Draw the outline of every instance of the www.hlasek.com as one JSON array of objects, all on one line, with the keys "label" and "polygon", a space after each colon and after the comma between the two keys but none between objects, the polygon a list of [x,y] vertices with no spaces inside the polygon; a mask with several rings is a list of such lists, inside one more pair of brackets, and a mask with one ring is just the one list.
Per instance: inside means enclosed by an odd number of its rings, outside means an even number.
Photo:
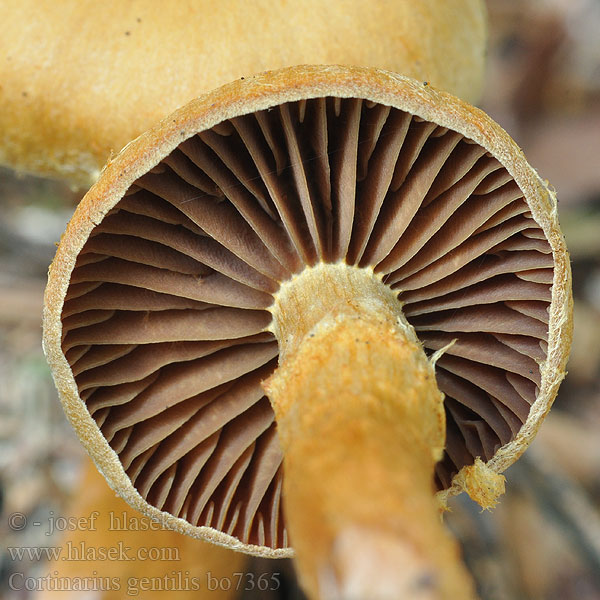
[{"label": "www.hlasek.com", "polygon": [[255,591],[274,591],[280,588],[280,573],[265,573],[258,575],[248,572],[235,572],[230,575],[222,577],[214,575],[209,571],[203,576],[192,576],[189,571],[181,572],[173,571],[162,576],[148,577],[130,577],[125,579],[101,576],[95,571],[88,577],[62,577],[57,570],[42,576],[28,576],[21,572],[12,573],[8,579],[9,588],[14,591],[64,591],[97,592],[124,591],[130,597],[135,597],[142,593],[160,591],[175,592],[207,590],[212,591]]},{"label": "www.hlasek.com", "polygon": [[35,547],[23,546],[7,547],[12,561],[62,561],[67,562],[90,561],[142,561],[146,560],[155,561],[180,561],[179,547],[136,547],[135,549],[120,542],[113,546],[102,546],[90,545],[83,541],[76,543],[67,540],[64,546],[39,546]]}]

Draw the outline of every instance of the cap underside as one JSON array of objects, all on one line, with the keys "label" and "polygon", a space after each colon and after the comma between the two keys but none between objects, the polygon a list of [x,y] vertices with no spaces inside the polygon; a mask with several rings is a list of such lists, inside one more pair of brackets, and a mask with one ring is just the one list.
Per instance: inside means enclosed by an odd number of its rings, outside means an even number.
[{"label": "cap underside", "polygon": [[62,311],[63,351],[72,370],[82,400],[140,495],[153,506],[197,526],[210,526],[253,546],[288,547],[281,497],[283,471],[273,412],[260,384],[277,367],[278,345],[268,328],[272,315],[267,311],[280,284],[307,265],[340,261],[374,268],[396,292],[428,355],[456,340],[436,362],[437,381],[446,396],[447,448],[436,470],[436,488],[447,489],[458,470],[480,456],[485,462],[515,437],[528,417],[541,383],[540,363],[546,359],[554,255],[521,190],[506,169],[480,145],[458,133],[391,107],[365,100],[327,97],[291,102],[228,120],[183,142],[148,173],[139,178],[93,231],[77,258]]}]

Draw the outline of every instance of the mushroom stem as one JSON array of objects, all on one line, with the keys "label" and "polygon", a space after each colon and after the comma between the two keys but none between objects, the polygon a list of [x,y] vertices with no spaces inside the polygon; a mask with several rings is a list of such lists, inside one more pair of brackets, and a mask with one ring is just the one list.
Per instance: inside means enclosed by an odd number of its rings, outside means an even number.
[{"label": "mushroom stem", "polygon": [[285,458],[284,504],[287,525],[296,554],[299,577],[312,598],[380,598],[465,599],[474,597],[472,582],[460,560],[458,546],[442,526],[433,490],[434,465],[441,457],[445,439],[443,396],[436,386],[433,366],[426,356],[411,326],[406,321],[394,293],[371,269],[322,264],[308,269],[281,287],[273,306],[273,330],[280,344],[281,365],[265,385],[276,415],[279,435]]}]

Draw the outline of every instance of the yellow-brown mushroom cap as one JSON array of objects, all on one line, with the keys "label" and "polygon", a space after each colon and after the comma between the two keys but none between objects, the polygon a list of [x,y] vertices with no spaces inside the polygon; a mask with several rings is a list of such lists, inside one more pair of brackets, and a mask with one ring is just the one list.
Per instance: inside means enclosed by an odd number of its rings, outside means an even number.
[{"label": "yellow-brown mushroom cap", "polygon": [[0,4],[0,12],[3,34],[0,38],[0,164],[41,175],[61,178],[86,189],[95,179],[108,158],[119,151],[126,143],[193,98],[237,78],[297,64],[343,64],[383,68],[426,80],[474,103],[482,90],[486,36],[484,0],[359,0],[279,2],[268,0],[182,0],[167,2],[141,0],[98,2],[91,0],[62,0],[61,4],[24,0]]},{"label": "yellow-brown mushroom cap", "polygon": [[452,344],[436,362],[437,383],[446,395],[447,450],[435,473],[441,496],[479,484],[464,468],[497,474],[514,462],[530,442],[551,405],[563,376],[572,333],[569,260],[557,222],[555,197],[505,132],[481,111],[422,82],[375,69],[328,66],[300,66],[233,82],[190,103],[129,144],[107,167],[74,214],[51,267],[45,301],[44,346],[67,414],[109,483],[133,506],[181,531],[258,554],[281,557],[290,554],[281,507],[281,458],[272,411],[260,383],[276,368],[278,347],[269,327],[269,307],[280,284],[308,265],[342,261],[375,270],[397,295],[427,354]]}]

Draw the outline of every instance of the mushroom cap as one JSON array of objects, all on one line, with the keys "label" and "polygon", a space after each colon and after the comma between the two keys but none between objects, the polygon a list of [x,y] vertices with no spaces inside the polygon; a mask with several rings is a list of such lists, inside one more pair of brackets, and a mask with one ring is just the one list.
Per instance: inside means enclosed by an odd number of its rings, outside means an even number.
[{"label": "mushroom cap", "polygon": [[447,449],[436,469],[436,483],[441,497],[487,483],[476,475],[499,473],[515,461],[530,443],[557,393],[570,348],[572,303],[568,254],[558,225],[555,195],[526,161],[516,143],[483,112],[422,82],[376,69],[334,66],[297,66],[234,82],[196,99],[126,146],[107,167],[78,207],[62,239],[50,269],[44,309],[44,346],[66,413],[109,484],[133,506],[173,528],[256,554],[290,556],[281,504],[281,458],[272,410],[260,384],[276,368],[278,347],[270,331],[269,307],[280,284],[308,265],[341,261],[374,269],[397,294],[406,316],[429,355],[447,346],[435,364],[438,384],[446,395]]},{"label": "mushroom cap", "polygon": [[179,107],[199,95],[235,79],[271,69],[300,64],[342,64],[379,67],[429,81],[473,102],[479,97],[483,79],[486,32],[483,0],[374,0],[366,3],[360,0],[277,2],[266,0],[180,0],[176,2],[141,1],[100,3],[89,0],[63,0],[60,5],[25,0],[0,6],[3,33],[0,44],[0,164],[41,175],[66,179],[76,185],[89,187],[108,158],[136,136]]}]

